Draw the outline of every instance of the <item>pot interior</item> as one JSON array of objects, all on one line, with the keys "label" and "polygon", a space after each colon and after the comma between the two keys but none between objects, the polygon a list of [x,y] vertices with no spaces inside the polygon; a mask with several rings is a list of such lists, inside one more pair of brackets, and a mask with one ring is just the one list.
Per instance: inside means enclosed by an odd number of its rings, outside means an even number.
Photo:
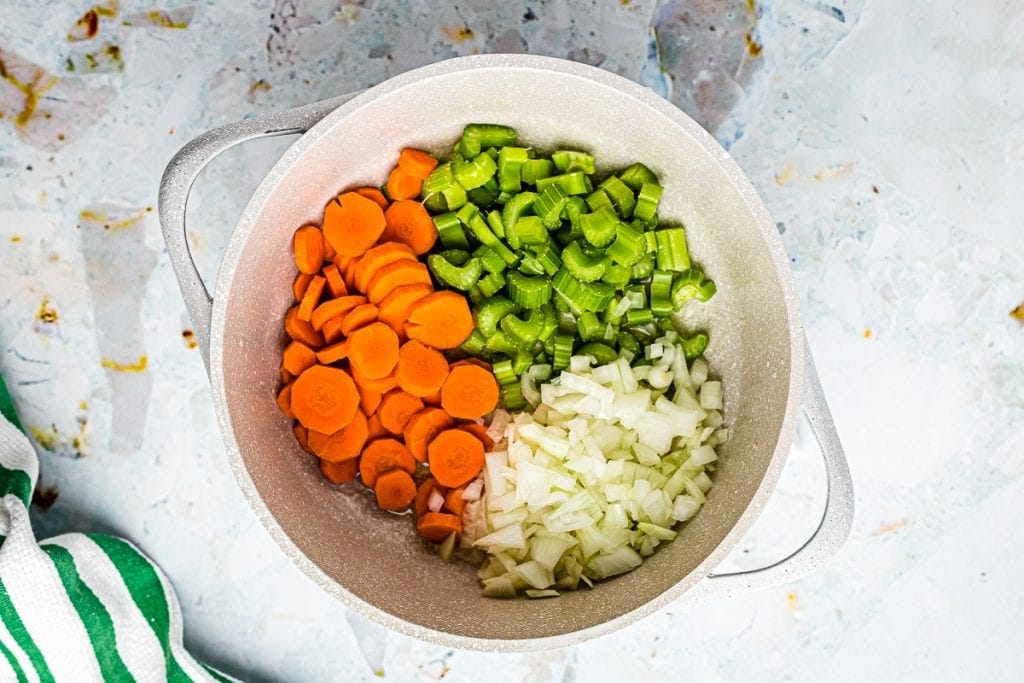
[{"label": "pot interior", "polygon": [[[251,500],[256,494],[287,539],[331,580],[321,582],[336,595],[396,628],[411,630],[399,620],[459,638],[515,640],[556,636],[597,626],[631,613],[638,616],[695,583],[710,567],[702,566],[732,531],[762,485],[768,490],[774,482],[791,426],[795,308],[787,302],[789,270],[772,257],[782,252],[768,215],[722,151],[686,117],[643,89],[602,72],[596,81],[585,66],[546,68],[550,60],[527,58],[510,67],[497,58],[481,59],[451,68],[430,67],[390,80],[340,108],[295,144],[265,180],[239,225],[219,280],[213,338],[212,380],[230,419],[228,445],[252,480],[241,482]],[[556,599],[503,601],[483,598],[472,567],[456,562],[445,564],[416,535],[409,517],[375,510],[371,493],[357,484],[336,487],[323,480],[312,457],[301,452],[275,402],[281,351],[286,342],[280,322],[292,303],[290,286],[295,273],[290,246],[293,230],[307,222],[318,223],[325,203],[342,188],[383,183],[401,148],[409,145],[439,153],[449,148],[469,122],[496,122],[516,127],[524,143],[543,149],[566,147],[594,152],[600,170],[611,171],[639,160],[655,170],[665,187],[660,216],[686,226],[693,259],[718,284],[718,292],[694,323],[709,330],[712,374],[723,379],[731,440],[723,448],[707,503],[673,542],[664,545],[636,571]],[[383,615],[348,599],[348,593],[383,611]]]}]

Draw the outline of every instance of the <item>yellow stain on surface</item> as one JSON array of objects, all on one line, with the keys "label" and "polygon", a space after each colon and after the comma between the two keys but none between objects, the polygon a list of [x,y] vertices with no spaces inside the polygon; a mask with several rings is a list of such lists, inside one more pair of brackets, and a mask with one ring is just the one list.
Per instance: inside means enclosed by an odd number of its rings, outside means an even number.
[{"label": "yellow stain on surface", "polygon": [[36,112],[40,96],[44,94],[55,86],[59,80],[54,76],[50,75],[40,67],[36,66],[33,70],[32,78],[28,81],[22,81],[9,71],[4,60],[0,58],[0,78],[12,85],[23,97],[23,108],[14,118],[17,127],[25,127]]},{"label": "yellow stain on surface", "polygon": [[59,317],[56,309],[51,306],[48,297],[44,297],[39,308],[36,315],[36,319],[44,323],[54,323],[58,321]]},{"label": "yellow stain on surface", "polygon": [[189,21],[174,21],[167,13],[155,10],[148,12],[147,16],[153,26],[162,28],[179,29],[184,29],[189,27]]},{"label": "yellow stain on surface", "polygon": [[881,525],[876,532],[876,535],[881,535],[893,532],[907,525],[909,520],[905,517],[893,522]]},{"label": "yellow stain on surface", "polygon": [[53,452],[57,446],[58,435],[55,427],[51,426],[46,429],[36,426],[30,426],[29,429],[31,435],[38,444],[47,451]]},{"label": "yellow stain on surface", "polygon": [[787,607],[790,613],[795,613],[798,608],[798,595],[794,592],[788,592],[786,595],[786,599]]},{"label": "yellow stain on surface", "polygon": [[791,163],[787,163],[775,176],[776,183],[780,185],[785,185],[794,179],[797,174],[795,166]]},{"label": "yellow stain on surface", "polygon": [[475,37],[473,31],[467,26],[444,26],[441,30],[449,40],[455,44],[460,44]]},{"label": "yellow stain on surface", "polygon": [[19,235],[14,235],[10,237],[10,242],[13,243],[18,243],[22,241],[22,237]]},{"label": "yellow stain on surface", "polygon": [[869,328],[865,328],[863,332],[863,335],[864,339],[868,339],[872,337],[873,331]]},{"label": "yellow stain on surface", "polygon": [[124,230],[133,227],[142,221],[144,217],[145,211],[139,211],[125,218],[112,220],[110,216],[102,213],[90,210],[82,210],[79,215],[80,221],[85,221],[102,224],[105,229],[116,231]]},{"label": "yellow stain on surface", "polygon": [[838,179],[846,176],[853,172],[854,165],[852,162],[843,164],[827,167],[815,173],[814,178],[815,181],[819,181]]},{"label": "yellow stain on surface", "polygon": [[101,361],[101,365],[105,368],[117,372],[132,372],[136,373],[145,371],[148,365],[148,356],[142,355],[133,363],[121,363],[112,359],[104,358]]},{"label": "yellow stain on surface", "polygon": [[1024,302],[1015,308],[1010,312],[1010,316],[1022,324],[1024,324]]}]

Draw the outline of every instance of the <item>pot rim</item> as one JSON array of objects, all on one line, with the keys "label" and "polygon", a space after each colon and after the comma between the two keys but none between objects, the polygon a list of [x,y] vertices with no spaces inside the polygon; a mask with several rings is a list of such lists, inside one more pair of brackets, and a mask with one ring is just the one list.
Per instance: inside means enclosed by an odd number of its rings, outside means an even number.
[{"label": "pot rim", "polygon": [[[795,281],[782,241],[764,203],[739,166],[708,132],[681,110],[646,87],[602,69],[557,58],[518,54],[492,54],[456,57],[404,72],[368,89],[338,107],[294,142],[271,168],[249,200],[230,237],[215,284],[210,341],[210,375],[213,403],[231,470],[252,510],[285,555],[324,591],[361,615],[407,636],[458,649],[497,652],[518,652],[550,649],[579,643],[613,632],[635,622],[680,598],[707,576],[729,554],[756,521],[778,481],[790,449],[800,408],[804,377],[804,340]],[[767,245],[778,277],[787,319],[791,357],[786,406],[776,446],[757,491],[723,540],[687,575],[653,599],[613,619],[585,628],[550,636],[510,640],[457,635],[407,621],[361,599],[330,577],[295,545],[268,508],[250,476],[237,443],[229,413],[223,371],[223,344],[228,296],[238,260],[252,232],[253,223],[284,174],[323,135],[361,107],[423,79],[461,71],[499,69],[551,71],[591,80],[624,94],[655,111],[690,135],[711,157],[739,193],[754,218]]]}]

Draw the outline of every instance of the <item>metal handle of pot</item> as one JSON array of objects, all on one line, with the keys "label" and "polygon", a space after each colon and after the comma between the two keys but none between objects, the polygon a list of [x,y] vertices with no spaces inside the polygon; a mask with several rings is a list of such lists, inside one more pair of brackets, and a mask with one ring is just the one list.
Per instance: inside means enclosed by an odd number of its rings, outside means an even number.
[{"label": "metal handle of pot", "polygon": [[851,532],[854,514],[854,497],[852,477],[830,410],[805,337],[805,372],[802,409],[823,456],[827,478],[827,495],[825,507],[816,530],[804,544],[786,557],[770,565],[756,569],[725,573],[712,573],[687,594],[685,599],[700,602],[782,585],[800,578],[812,572],[837,552]]},{"label": "metal handle of pot", "polygon": [[183,296],[207,372],[209,372],[209,347],[213,300],[191,255],[186,236],[186,208],[192,185],[203,168],[230,147],[251,140],[293,134],[302,134],[339,106],[359,93],[355,92],[292,109],[259,116],[224,125],[206,132],[189,142],[178,151],[168,164],[161,179],[158,202],[160,222],[168,253]]}]

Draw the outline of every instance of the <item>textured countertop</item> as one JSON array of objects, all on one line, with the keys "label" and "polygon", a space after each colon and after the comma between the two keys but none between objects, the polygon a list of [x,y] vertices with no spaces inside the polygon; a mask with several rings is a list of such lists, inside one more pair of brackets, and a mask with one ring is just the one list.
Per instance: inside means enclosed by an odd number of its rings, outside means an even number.
[{"label": "textured countertop", "polygon": [[[41,488],[34,514],[39,537],[66,531],[111,531],[135,541],[168,573],[182,599],[188,647],[208,662],[250,680],[590,681],[595,680],[1011,680],[1024,671],[1024,539],[1019,502],[1024,494],[1024,308],[1024,243],[1021,220],[1024,158],[1024,6],[1011,0],[923,3],[799,0],[545,2],[459,3],[346,0],[148,3],[144,0],[81,2],[7,0],[0,5],[0,364],[41,455]],[[668,608],[619,633],[566,650],[511,656],[454,652],[384,632],[332,601],[290,564],[255,520],[228,470],[212,410],[210,390],[160,235],[154,206],[161,169],[182,144],[213,125],[366,87],[413,67],[455,55],[486,51],[527,52],[567,57],[623,74],[669,98],[716,135],[762,193],[792,259],[807,331],[856,480],[857,512],[852,539],[829,565],[798,583],[698,607]],[[194,196],[189,242],[210,279],[233,222],[262,175],[290,141],[279,139],[232,149],[202,174]],[[810,532],[824,499],[823,466],[803,431],[770,508],[729,562],[748,567],[780,557]]]}]

